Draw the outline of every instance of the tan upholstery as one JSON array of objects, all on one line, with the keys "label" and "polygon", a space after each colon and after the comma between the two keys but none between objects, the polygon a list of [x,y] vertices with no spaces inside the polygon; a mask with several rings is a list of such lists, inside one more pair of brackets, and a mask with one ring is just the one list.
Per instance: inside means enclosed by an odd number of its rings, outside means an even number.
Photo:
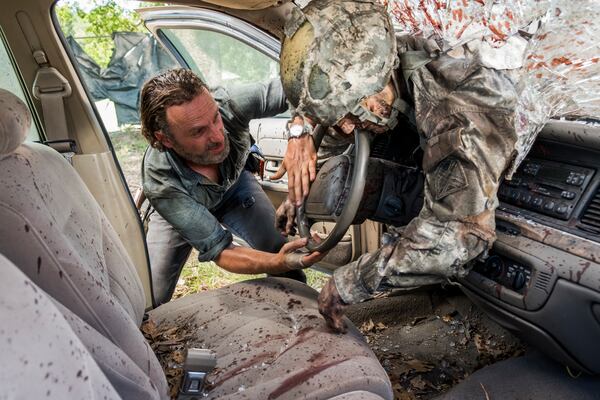
[{"label": "tan upholstery", "polygon": [[[167,392],[166,380],[159,364],[138,328],[143,316],[145,300],[141,284],[133,266],[114,230],[72,166],[54,150],[41,144],[27,143],[13,149],[15,140],[23,141],[30,124],[17,124],[5,120],[0,126],[0,137],[7,138],[1,142],[12,144],[3,148],[4,154],[0,154],[0,239],[0,251],[45,292],[96,331],[99,336],[107,339],[124,352],[128,360],[123,360],[122,354],[105,354],[104,366],[116,366],[132,361],[152,384],[145,398],[159,398]],[[0,91],[0,99],[8,103],[21,101],[7,91]],[[4,117],[26,119],[22,108],[10,107],[20,111]],[[133,371],[130,376],[135,380],[140,378]]]},{"label": "tan upholstery", "polygon": [[116,399],[120,398],[102,372],[84,345],[49,297],[5,257],[0,254],[0,354],[2,354],[2,364],[0,368],[1,399],[37,399],[62,400],[70,398],[85,399]]},{"label": "tan upholstery", "polygon": [[317,309],[317,292],[302,283],[283,278],[266,278],[243,282],[219,290],[184,297],[163,305],[150,313],[150,317],[163,329],[179,325],[184,321],[195,326],[189,346],[212,349],[217,353],[217,369],[209,376],[210,388],[208,399],[328,399],[340,394],[361,390],[376,394],[386,399],[393,398],[388,377],[356,328],[348,320],[351,330],[345,335],[332,334],[327,328]]},{"label": "tan upholstery", "polygon": [[25,139],[31,124],[31,116],[26,105],[11,93],[3,89],[0,89],[0,156],[3,154],[9,154],[17,148]]},{"label": "tan upholstery", "polygon": [[[60,321],[56,328],[66,337],[77,336],[76,346],[93,374],[99,373],[90,356],[103,373],[98,379],[104,386],[107,381],[122,399],[158,399],[167,397],[166,379],[156,357],[139,331],[145,300],[141,284],[133,266],[114,230],[74,169],[55,151],[43,145],[30,143],[14,146],[23,140],[28,125],[22,104],[11,108],[17,112],[0,114],[1,118],[18,118],[27,122],[3,121],[0,125],[0,222],[0,251],[34,283],[54,302],[54,308],[44,305],[52,320]],[[316,292],[304,285],[288,280],[271,278],[233,285],[224,289],[188,296],[160,307],[151,314],[160,323],[197,325],[191,346],[209,348],[218,352],[218,369],[211,377],[213,385],[208,398],[295,399],[324,399],[356,391],[370,392],[386,399],[392,399],[391,386],[385,372],[355,329],[346,335],[333,335],[326,330],[316,308]],[[6,348],[11,360],[31,354],[26,344],[38,338],[34,324],[24,323],[20,341]],[[0,378],[15,379],[14,388],[29,384],[28,370],[19,363],[0,365]],[[16,278],[15,287],[21,288],[23,280],[0,268],[0,280],[8,285]],[[50,372],[62,376],[66,367],[61,359]],[[0,100],[15,102],[15,97],[0,89]],[[0,306],[1,318],[15,318],[19,311],[8,313]],[[27,309],[36,298],[24,297],[22,307]],[[113,393],[103,386],[90,388],[100,393]],[[66,395],[60,398],[93,398],[86,396]],[[47,357],[60,357],[50,350]],[[22,369],[23,374],[6,369]],[[38,319],[45,324],[47,315]]]}]

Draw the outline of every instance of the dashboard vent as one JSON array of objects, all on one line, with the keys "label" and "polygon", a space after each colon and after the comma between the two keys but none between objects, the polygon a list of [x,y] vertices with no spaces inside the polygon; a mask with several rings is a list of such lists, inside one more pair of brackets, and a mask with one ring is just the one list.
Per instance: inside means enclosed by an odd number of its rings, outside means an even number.
[{"label": "dashboard vent", "polygon": [[552,279],[552,275],[546,272],[540,271],[537,278],[535,285],[535,287],[547,293],[548,292],[547,290],[548,286]]},{"label": "dashboard vent", "polygon": [[590,202],[587,206],[580,220],[579,228],[595,234],[600,234],[600,188],[598,188],[594,196]]}]

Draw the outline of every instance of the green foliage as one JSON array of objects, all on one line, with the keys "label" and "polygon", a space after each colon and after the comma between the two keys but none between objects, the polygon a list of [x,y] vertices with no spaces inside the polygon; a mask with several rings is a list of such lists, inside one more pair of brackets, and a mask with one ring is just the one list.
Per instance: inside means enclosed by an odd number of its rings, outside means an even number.
[{"label": "green foliage", "polygon": [[73,35],[87,54],[103,68],[107,66],[115,47],[111,36],[115,32],[145,32],[142,22],[136,14],[123,8],[113,0],[93,0],[93,7],[88,11],[83,9],[80,3],[73,2],[69,3],[59,3],[56,8],[56,15],[65,36]]}]

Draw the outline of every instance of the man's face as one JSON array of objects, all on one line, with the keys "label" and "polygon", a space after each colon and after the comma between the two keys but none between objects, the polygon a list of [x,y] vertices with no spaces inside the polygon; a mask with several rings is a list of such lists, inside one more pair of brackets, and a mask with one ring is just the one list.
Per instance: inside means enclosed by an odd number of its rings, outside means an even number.
[{"label": "man's face", "polygon": [[157,136],[164,146],[173,150],[184,159],[193,163],[201,165],[212,165],[222,163],[230,152],[229,139],[225,134],[222,120],[216,103],[208,90],[203,89],[192,101],[178,105],[168,107],[166,111],[166,117],[171,137],[160,132]]},{"label": "man's face", "polygon": [[[395,99],[395,92],[391,82],[380,92],[368,97],[363,100],[362,105],[363,107],[379,117],[388,118],[391,114],[392,108],[391,106]],[[382,133],[390,129],[386,126],[379,125],[369,121],[360,121],[358,117],[348,114],[346,117],[342,118],[338,124],[338,128],[345,134],[351,134],[356,129],[363,129],[375,133]]]}]

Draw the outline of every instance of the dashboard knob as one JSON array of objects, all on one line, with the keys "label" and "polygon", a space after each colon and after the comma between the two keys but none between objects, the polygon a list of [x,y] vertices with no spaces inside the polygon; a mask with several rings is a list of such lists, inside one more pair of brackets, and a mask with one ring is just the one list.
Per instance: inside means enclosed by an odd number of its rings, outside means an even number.
[{"label": "dashboard knob", "polygon": [[524,287],[526,282],[526,278],[525,274],[521,271],[516,271],[513,278],[513,287],[515,290],[519,290],[523,288]]},{"label": "dashboard knob", "polygon": [[492,278],[497,278],[501,276],[504,272],[504,262],[500,256],[496,255],[490,257],[486,260],[485,267],[487,274]]}]

